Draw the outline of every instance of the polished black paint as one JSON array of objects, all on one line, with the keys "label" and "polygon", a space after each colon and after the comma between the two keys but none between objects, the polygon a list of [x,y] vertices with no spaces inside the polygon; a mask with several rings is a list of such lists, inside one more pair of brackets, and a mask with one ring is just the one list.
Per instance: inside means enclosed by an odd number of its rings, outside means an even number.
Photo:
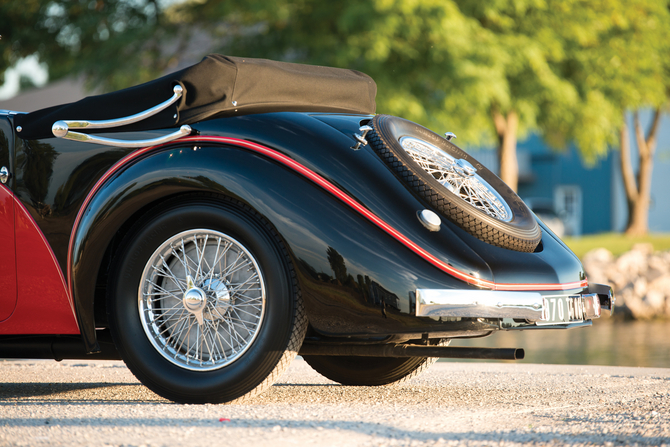
[{"label": "polished black paint", "polygon": [[[4,166],[8,168],[10,172],[13,172],[13,157],[11,157],[13,144],[14,140],[12,128],[9,119],[0,117],[0,167]],[[12,181],[11,179],[6,185],[11,188]]]},{"label": "polished black paint", "polygon": [[[16,137],[14,152],[15,167],[11,170],[14,176],[13,190],[16,197],[21,201],[38,225],[49,243],[63,272],[67,273],[67,251],[72,228],[78,212],[88,193],[100,177],[120,159],[133,150],[97,145],[80,143],[54,138],[42,140],[24,140]],[[129,133],[124,135],[125,138],[153,138],[170,132],[155,132]]]},{"label": "polished black paint", "polygon": [[[395,176],[369,146],[364,146],[357,151],[351,149],[355,142],[353,135],[361,124],[367,122],[372,116],[279,113],[264,115],[253,115],[234,121],[226,119],[214,120],[194,126],[204,134],[232,136],[256,141],[286,154],[324,177],[364,205],[378,216],[432,254],[460,270],[497,283],[560,283],[573,282],[584,278],[583,268],[577,257],[553,238],[543,237],[543,245],[534,253],[522,253],[493,246],[479,240],[445,218],[439,232],[428,231],[417,219],[416,212],[428,207],[400,181]],[[266,129],[271,126],[268,119],[277,129],[260,133],[258,129]],[[306,135],[307,139],[296,142],[296,135]],[[544,226],[543,233],[551,231]]]},{"label": "polished black paint", "polygon": [[[95,351],[94,327],[105,322],[94,318],[96,287],[103,292],[110,260],[125,230],[150,207],[174,195],[206,192],[234,197],[260,212],[275,226],[289,246],[297,271],[311,325],[325,335],[378,336],[401,334],[443,333],[450,331],[465,336],[482,335],[493,329],[489,324],[470,321],[444,323],[436,319],[414,317],[413,291],[418,288],[467,288],[471,287],[432,266],[328,193],[285,166],[238,146],[175,143],[158,149],[131,162],[112,176],[89,204],[75,236],[72,264],[73,284],[78,319],[87,348]],[[281,152],[323,176],[416,243],[458,269],[492,281],[507,283],[549,283],[578,281],[584,275],[579,261],[543,228],[542,248],[536,253],[513,252],[481,242],[445,219],[439,232],[430,232],[417,220],[416,212],[427,207],[393,175],[367,145],[356,151],[350,148],[356,143],[352,135],[371,116],[309,114],[288,112],[218,119],[192,125],[202,135],[218,135],[254,141]],[[97,180],[130,150],[52,139],[36,141],[16,140],[16,194],[30,212],[54,250],[63,271],[67,272],[67,246],[74,221],[84,199]],[[168,131],[120,135],[116,138],[152,138]]]},{"label": "polished black paint", "polygon": [[[417,319],[409,313],[414,309],[411,292],[418,288],[460,287],[460,282],[429,265],[385,234],[329,194],[283,166],[238,147],[204,144],[196,148],[177,145],[157,151],[130,166],[111,179],[91,203],[76,235],[73,252],[73,275],[75,279],[75,294],[81,320],[92,313],[92,302],[80,298],[90,296],[94,289],[97,267],[103,260],[103,253],[122,223],[144,212],[165,194],[171,196],[202,191],[228,196],[247,204],[272,222],[289,247],[296,267],[310,322],[318,332],[330,335],[387,335],[399,333],[419,334],[430,331],[452,329],[433,319]],[[458,330],[481,332],[483,326],[470,323],[459,326]]]}]

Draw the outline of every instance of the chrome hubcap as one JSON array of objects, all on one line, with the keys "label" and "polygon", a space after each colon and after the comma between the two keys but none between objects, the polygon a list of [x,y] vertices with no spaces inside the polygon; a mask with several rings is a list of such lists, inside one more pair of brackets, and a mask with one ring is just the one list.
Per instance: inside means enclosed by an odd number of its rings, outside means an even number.
[{"label": "chrome hubcap", "polygon": [[153,345],[161,355],[175,365],[192,370],[211,370],[221,368],[233,362],[247,350],[256,338],[262,324],[265,308],[265,287],[263,277],[257,261],[245,247],[229,236],[213,230],[197,229],[177,234],[166,241],[153,253],[143,272],[138,295],[139,312],[144,330]]},{"label": "chrome hubcap", "polygon": [[513,216],[511,210],[505,201],[496,190],[492,187],[477,173],[477,169],[465,159],[456,159],[437,147],[420,139],[412,137],[402,137],[399,141],[403,148],[417,164],[451,192],[474,207],[499,220],[509,222]]},{"label": "chrome hubcap", "polygon": [[213,320],[217,318],[223,318],[230,309],[232,304],[230,292],[226,284],[218,279],[209,279],[204,282],[204,287],[208,290],[208,295],[212,301],[213,304],[209,311],[205,316],[206,319]]}]

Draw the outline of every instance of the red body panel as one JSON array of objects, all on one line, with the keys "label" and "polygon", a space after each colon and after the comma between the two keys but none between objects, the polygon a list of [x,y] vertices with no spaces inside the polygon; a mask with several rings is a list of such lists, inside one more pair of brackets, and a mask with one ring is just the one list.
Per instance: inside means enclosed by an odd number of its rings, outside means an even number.
[{"label": "red body panel", "polygon": [[0,186],[0,285],[2,288],[0,295],[0,321],[7,319],[15,309],[17,297],[16,270],[14,233],[14,201],[12,193],[4,186]]},{"label": "red body panel", "polygon": [[16,273],[15,283],[18,282],[18,300],[14,311],[10,318],[0,323],[0,334],[80,334],[74,312],[74,307],[66,286],[63,274],[49,245],[35,222],[20,201],[14,199],[15,221]]}]

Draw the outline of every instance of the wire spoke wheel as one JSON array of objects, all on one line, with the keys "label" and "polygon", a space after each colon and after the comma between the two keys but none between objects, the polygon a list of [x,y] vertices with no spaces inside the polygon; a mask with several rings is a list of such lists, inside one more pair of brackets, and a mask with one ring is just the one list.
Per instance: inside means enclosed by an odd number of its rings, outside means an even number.
[{"label": "wire spoke wheel", "polygon": [[131,227],[121,243],[111,269],[107,306],[110,330],[119,354],[133,374],[152,391],[168,399],[182,403],[215,403],[241,401],[261,393],[270,386],[288,366],[299,350],[307,328],[307,321],[293,265],[282,240],[265,218],[250,207],[231,198],[208,194],[190,194],[160,203],[148,211]]},{"label": "wire spoke wheel", "polygon": [[477,174],[477,170],[465,159],[456,159],[433,145],[413,137],[404,137],[400,139],[400,143],[405,150],[418,165],[450,191],[474,207],[499,220],[507,222],[511,220],[513,216],[509,206],[499,193]]},{"label": "wire spoke wheel", "polygon": [[517,195],[499,178],[471,156],[446,139],[417,124],[400,118],[387,115],[375,115],[370,124],[373,129],[366,135],[370,146],[394,174],[430,209],[445,217],[461,229],[482,241],[501,248],[524,252],[534,252],[540,243],[543,235],[534,215]]},{"label": "wire spoke wheel", "polygon": [[256,259],[236,240],[218,231],[201,229],[194,229],[174,235],[159,246],[150,258],[142,274],[138,297],[140,317],[143,328],[149,339],[160,354],[172,363],[186,369],[204,371],[221,368],[232,363],[248,349],[256,337],[263,322],[266,294],[263,277]]}]

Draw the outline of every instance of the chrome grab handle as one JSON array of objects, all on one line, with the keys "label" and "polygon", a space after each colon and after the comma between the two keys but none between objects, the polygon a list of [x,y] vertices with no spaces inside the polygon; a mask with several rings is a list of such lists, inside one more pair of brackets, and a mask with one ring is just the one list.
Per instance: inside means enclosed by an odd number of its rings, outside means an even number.
[{"label": "chrome grab handle", "polygon": [[166,143],[186,135],[190,134],[192,130],[190,126],[186,125],[182,125],[178,131],[157,138],[144,140],[124,140],[114,139],[70,131],[63,138],[74,141],[99,144],[113,146],[117,147],[132,148],[147,147]]},{"label": "chrome grab handle", "polygon": [[[140,121],[156,114],[168,107],[179,99],[183,93],[183,88],[179,85],[175,85],[173,89],[174,94],[170,99],[158,105],[146,110],[130,116],[116,119],[92,121],[80,120],[62,120],[58,121],[53,125],[52,130],[56,137],[64,137],[67,129],[72,128],[100,129],[117,127],[134,123]],[[58,125],[58,134],[57,132]]]},{"label": "chrome grab handle", "polygon": [[173,96],[164,102],[146,110],[130,116],[116,119],[104,120],[60,120],[54,123],[52,127],[52,133],[58,138],[62,138],[74,141],[93,143],[129,148],[144,147],[168,142],[192,132],[190,126],[184,125],[177,131],[159,138],[144,140],[121,140],[89,135],[84,133],[71,131],[70,128],[79,129],[104,129],[122,126],[134,123],[155,115],[168,107],[177,101],[183,94],[183,88],[179,85],[175,85],[173,89]]}]

